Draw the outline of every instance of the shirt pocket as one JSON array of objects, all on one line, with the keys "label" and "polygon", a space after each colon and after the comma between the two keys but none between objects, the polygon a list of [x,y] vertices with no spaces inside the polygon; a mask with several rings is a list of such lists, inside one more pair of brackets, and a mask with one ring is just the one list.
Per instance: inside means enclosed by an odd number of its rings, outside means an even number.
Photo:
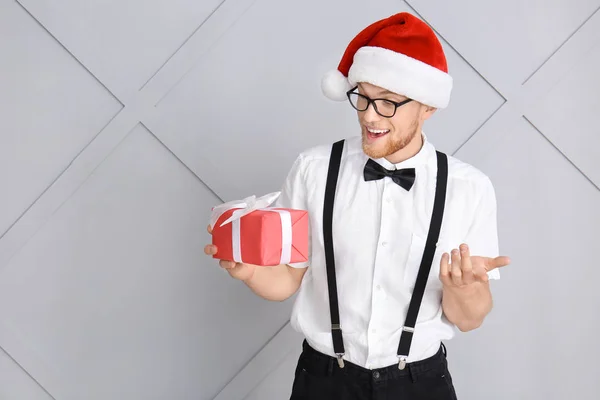
[{"label": "shirt pocket", "polygon": [[[410,290],[414,289],[421,263],[424,256],[427,239],[413,233],[411,238],[411,242],[404,273],[404,283]],[[441,258],[444,252],[449,252],[452,250],[450,241],[441,238],[436,245],[434,256],[428,276],[427,289],[440,289],[442,285],[439,278]]]}]

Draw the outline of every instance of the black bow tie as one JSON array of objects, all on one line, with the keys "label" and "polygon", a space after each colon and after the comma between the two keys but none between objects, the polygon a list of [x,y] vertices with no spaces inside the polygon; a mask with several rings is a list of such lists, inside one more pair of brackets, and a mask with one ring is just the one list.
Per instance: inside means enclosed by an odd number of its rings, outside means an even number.
[{"label": "black bow tie", "polygon": [[388,170],[383,167],[372,159],[369,159],[366,164],[364,170],[364,177],[365,181],[377,180],[386,177],[391,177],[393,181],[408,191],[410,190],[414,183],[416,175],[414,168],[409,168],[397,170]]}]

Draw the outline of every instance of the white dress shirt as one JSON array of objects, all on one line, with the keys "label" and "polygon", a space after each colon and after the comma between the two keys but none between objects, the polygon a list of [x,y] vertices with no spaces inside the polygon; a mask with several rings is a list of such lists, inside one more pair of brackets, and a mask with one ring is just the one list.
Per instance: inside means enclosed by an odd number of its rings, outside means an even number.
[{"label": "white dress shirt", "polygon": [[[366,182],[362,175],[368,157],[362,150],[361,137],[346,139],[336,192],[333,216],[333,238],[341,325],[346,353],[343,359],[369,369],[379,368],[398,363],[397,352],[400,336],[425,245],[433,207],[437,166],[435,149],[423,133],[424,144],[419,153],[405,161],[394,165],[385,159],[374,160],[387,169],[415,167],[417,179],[409,192],[387,178]],[[445,211],[439,240],[424,297],[421,306],[409,355],[408,362],[427,358],[439,351],[440,341],[453,338],[456,329],[443,315],[441,303],[442,287],[439,277],[441,256],[464,243],[469,244],[472,255],[495,257],[499,255],[497,233],[495,192],[488,177],[472,166],[448,156],[449,171]],[[335,356],[332,343],[325,256],[322,229],[324,197],[331,146],[325,145],[306,150],[296,159],[283,186],[277,206],[307,210],[310,218],[309,262],[291,265],[297,268],[308,267],[295,301],[291,318],[293,328],[304,335],[311,346],[322,353]],[[499,279],[498,269],[488,273],[490,279]]]}]

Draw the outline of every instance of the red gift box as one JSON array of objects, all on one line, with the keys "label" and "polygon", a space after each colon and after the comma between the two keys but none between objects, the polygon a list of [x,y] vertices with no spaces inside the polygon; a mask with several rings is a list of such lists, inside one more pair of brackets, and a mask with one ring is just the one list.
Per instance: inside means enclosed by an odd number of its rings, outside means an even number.
[{"label": "red gift box", "polygon": [[281,208],[270,208],[264,206],[273,203],[278,193],[272,193],[256,200],[253,196],[241,202],[230,202],[214,208],[211,224],[213,228],[212,235],[212,242],[217,248],[217,252],[213,258],[266,266],[304,262],[308,260],[309,223],[307,211]]}]

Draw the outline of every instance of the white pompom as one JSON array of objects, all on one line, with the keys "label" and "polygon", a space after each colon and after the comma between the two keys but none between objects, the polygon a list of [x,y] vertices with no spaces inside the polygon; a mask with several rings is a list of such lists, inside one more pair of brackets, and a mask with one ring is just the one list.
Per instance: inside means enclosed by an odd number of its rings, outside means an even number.
[{"label": "white pompom", "polygon": [[347,99],[346,92],[352,88],[348,80],[339,70],[335,69],[327,72],[324,76],[321,83],[321,87],[323,92],[325,96],[332,100],[339,101],[343,101]]}]

